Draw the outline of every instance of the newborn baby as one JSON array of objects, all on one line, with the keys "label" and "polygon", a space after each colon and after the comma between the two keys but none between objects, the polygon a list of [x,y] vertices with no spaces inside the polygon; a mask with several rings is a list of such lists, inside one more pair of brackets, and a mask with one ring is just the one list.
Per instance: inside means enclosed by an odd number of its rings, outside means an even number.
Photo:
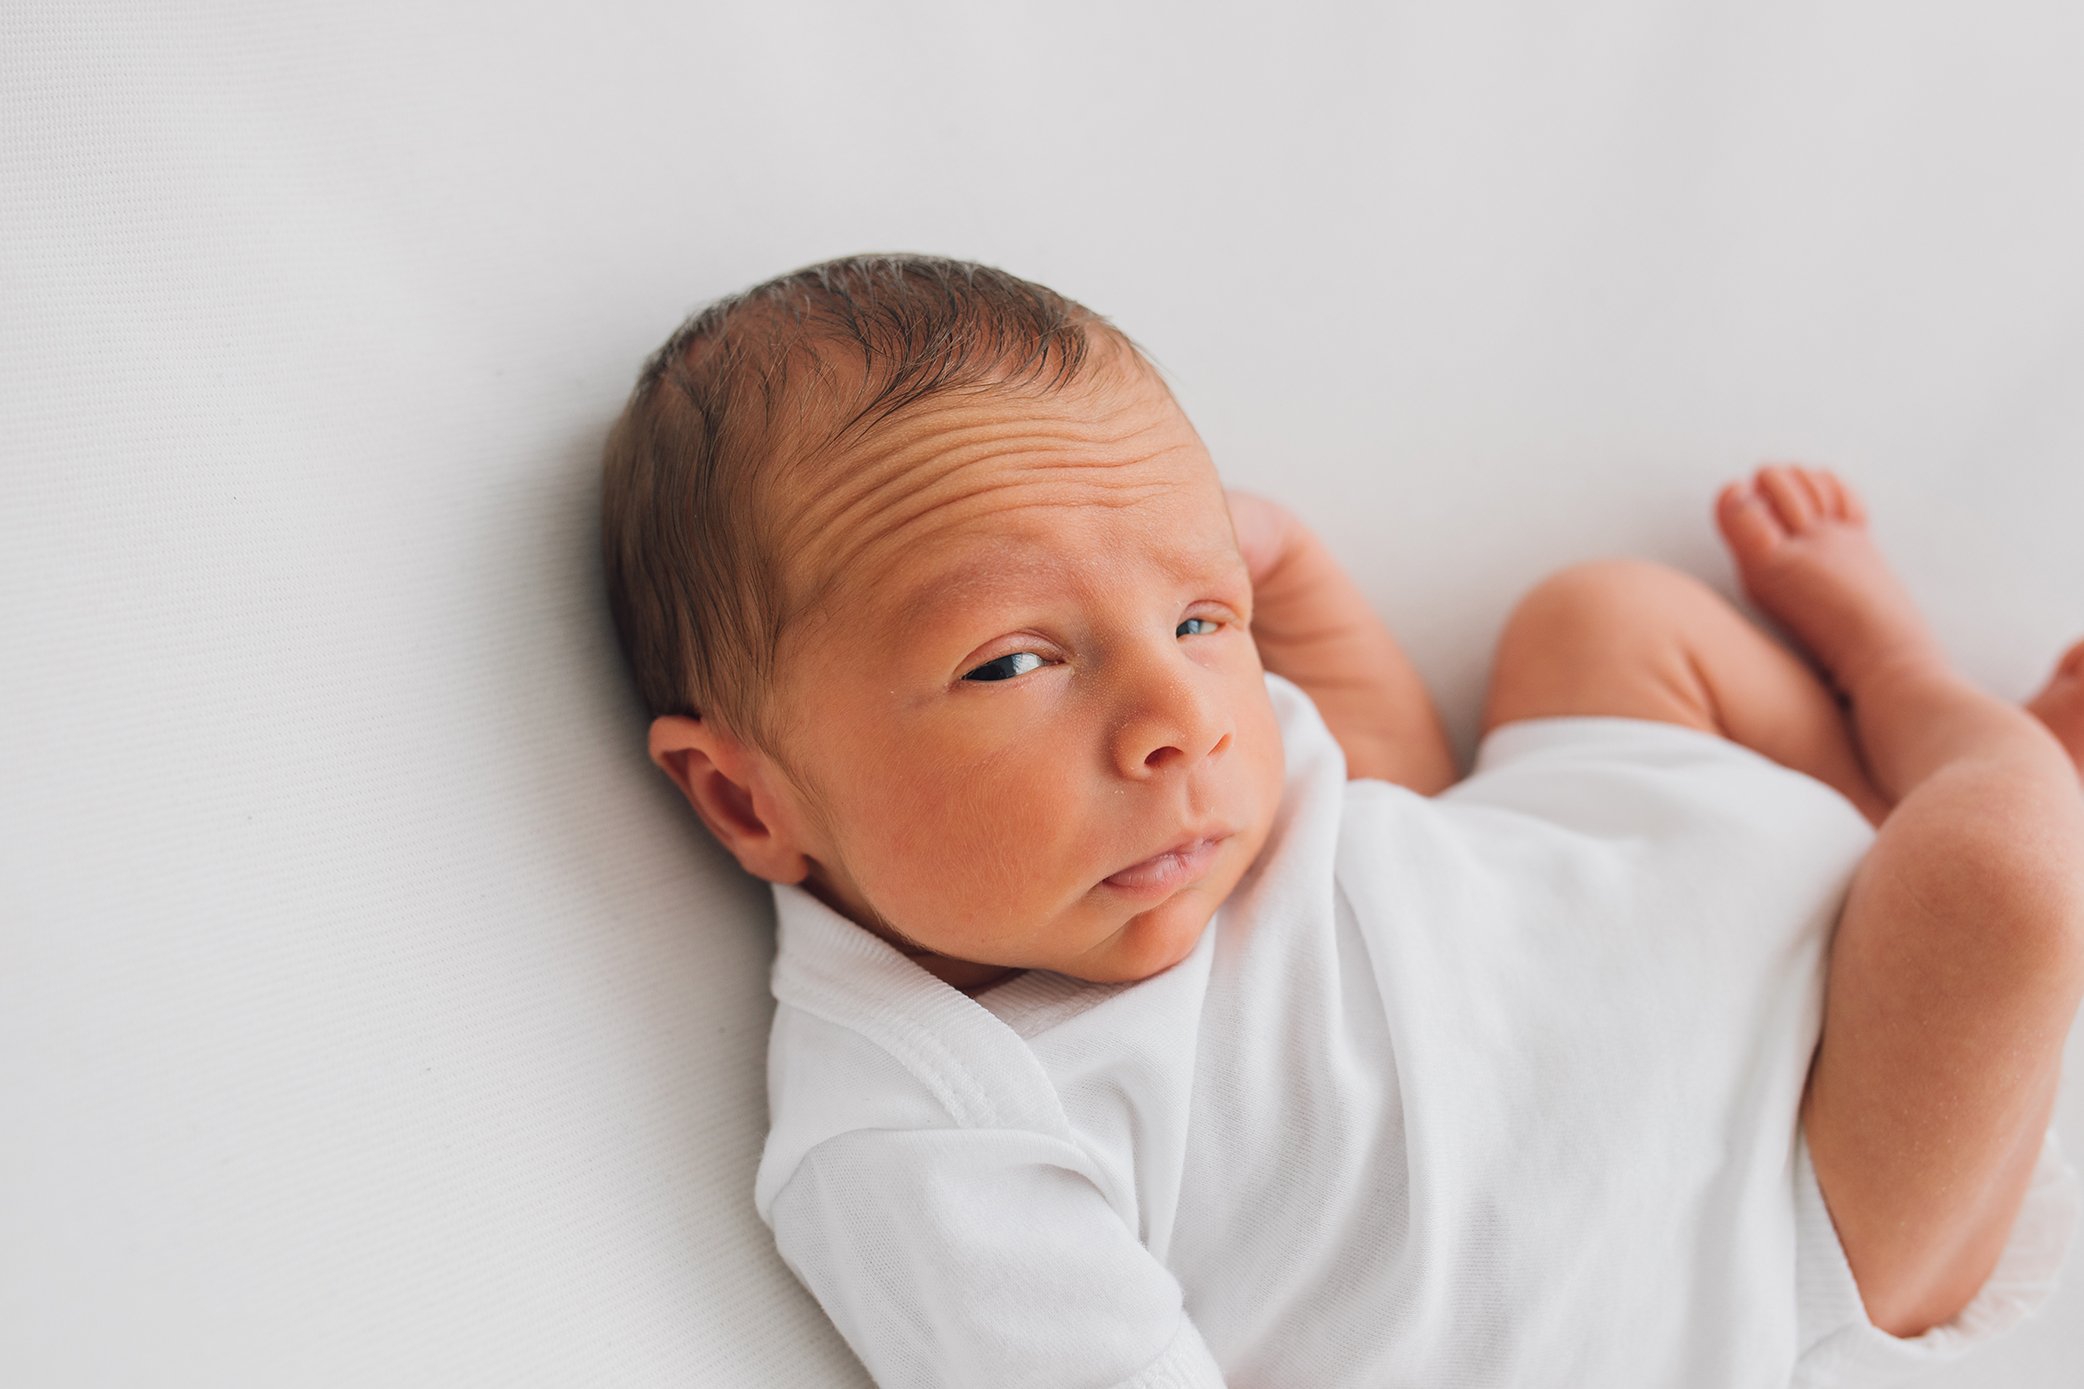
[{"label": "newborn baby", "polygon": [[1828,471],[1775,465],[1721,491],[1714,514],[1749,596],[1803,648],[1814,669],[1689,575],[1633,559],[1582,563],[1537,585],[1504,627],[1470,776],[1461,779],[1421,680],[1322,542],[1275,502],[1225,490],[1197,433],[1133,342],[1099,316],[1041,287],[976,264],[897,256],[841,259],[787,275],[696,314],[650,358],[606,451],[605,557],[616,626],[652,717],[648,750],[743,869],[773,884],[778,924],[768,1137],[753,1195],[781,1253],[880,1384],[969,1386],[1757,1385],[1887,1382],[2004,1330],[2046,1299],[2076,1223],[2079,1185],[2049,1126],[2064,1039],[2084,988],[2084,642],[2024,711],[1961,680],[1874,546],[1857,496]]}]

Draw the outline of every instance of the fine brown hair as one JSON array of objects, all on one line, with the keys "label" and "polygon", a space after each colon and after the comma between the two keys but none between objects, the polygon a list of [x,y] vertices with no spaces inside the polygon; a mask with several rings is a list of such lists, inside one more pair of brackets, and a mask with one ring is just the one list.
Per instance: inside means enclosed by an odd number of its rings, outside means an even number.
[{"label": "fine brown hair", "polygon": [[1005,384],[1055,391],[1076,377],[1099,334],[1144,360],[1134,343],[1100,316],[1042,286],[976,263],[922,255],[854,255],[804,267],[711,303],[690,316],[647,358],[603,451],[602,540],[607,595],[620,645],[648,714],[702,716],[779,759],[780,726],[769,693],[783,635],[793,619],[775,504],[776,478],[805,458],[844,458],[845,445],[914,403],[967,387]]}]

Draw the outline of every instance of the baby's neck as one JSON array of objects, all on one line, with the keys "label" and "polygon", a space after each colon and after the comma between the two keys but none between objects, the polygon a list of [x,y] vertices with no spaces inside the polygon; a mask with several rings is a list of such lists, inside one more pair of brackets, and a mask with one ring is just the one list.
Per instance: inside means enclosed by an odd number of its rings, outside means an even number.
[{"label": "baby's neck", "polygon": [[971,961],[941,955],[917,944],[880,920],[875,913],[852,910],[842,894],[836,893],[814,873],[803,878],[801,886],[839,914],[853,921],[944,982],[972,997],[1022,974],[1024,969]]},{"label": "baby's neck", "polygon": [[1021,969],[957,960],[939,956],[916,957],[916,962],[940,979],[969,996],[973,997],[1010,980],[1025,972]]}]

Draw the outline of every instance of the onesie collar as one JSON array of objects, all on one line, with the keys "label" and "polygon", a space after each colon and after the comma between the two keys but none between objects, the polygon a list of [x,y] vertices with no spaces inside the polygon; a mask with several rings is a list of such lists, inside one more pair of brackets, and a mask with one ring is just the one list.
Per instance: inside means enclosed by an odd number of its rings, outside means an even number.
[{"label": "onesie collar", "polygon": [[957,1121],[969,1126],[1030,1128],[1069,1138],[1071,1130],[1049,1078],[1030,1048],[1004,1020],[799,885],[773,883],[778,945],[770,982],[778,1005],[794,1006],[871,1038],[931,1088]]}]

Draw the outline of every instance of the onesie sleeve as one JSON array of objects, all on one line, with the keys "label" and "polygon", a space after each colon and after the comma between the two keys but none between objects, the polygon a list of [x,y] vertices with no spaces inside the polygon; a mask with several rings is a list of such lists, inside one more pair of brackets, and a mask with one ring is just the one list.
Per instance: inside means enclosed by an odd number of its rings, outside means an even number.
[{"label": "onesie sleeve", "polygon": [[810,1149],[771,1207],[777,1248],[880,1386],[990,1386],[994,1389],[1222,1389],[1222,1374],[1186,1312],[1180,1283],[1146,1248],[1086,1175],[1083,1154],[1059,1138],[1017,1129],[852,1129]]},{"label": "onesie sleeve", "polygon": [[2037,1313],[2050,1297],[2084,1211],[2084,1185],[2050,1126],[2008,1241],[1984,1286],[1952,1320],[1914,1337],[1897,1337],[1875,1326],[1869,1319],[1817,1184],[1806,1144],[1798,1144],[1798,1287],[1802,1351],[1790,1383],[1793,1389],[1894,1385],[1939,1363],[1957,1359]]}]

